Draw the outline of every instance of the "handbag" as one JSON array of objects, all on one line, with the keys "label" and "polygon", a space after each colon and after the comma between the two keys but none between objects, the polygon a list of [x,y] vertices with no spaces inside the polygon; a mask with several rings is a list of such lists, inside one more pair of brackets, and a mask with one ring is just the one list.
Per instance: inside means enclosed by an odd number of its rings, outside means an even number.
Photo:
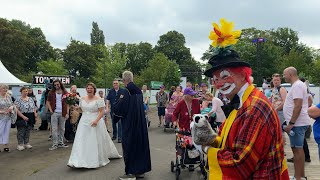
[{"label": "handbag", "polygon": [[81,113],[81,109],[79,108],[73,108],[75,107],[71,108],[70,113],[70,123],[72,124],[76,124],[78,121],[80,117]]},{"label": "handbag", "polygon": [[18,119],[17,120],[15,123],[16,126],[19,127],[27,126],[27,122],[21,118],[20,120],[20,118]]},{"label": "handbag", "polygon": [[11,124],[15,124],[15,123],[17,119],[17,109],[15,105],[13,103],[11,99],[11,96],[6,96],[6,99],[9,103],[10,104],[14,107],[13,108],[12,112],[9,113],[9,117],[11,121]]},{"label": "handbag", "polygon": [[17,109],[15,105],[14,104],[12,112],[9,114],[11,120],[11,124],[15,124],[15,123],[17,119]]}]

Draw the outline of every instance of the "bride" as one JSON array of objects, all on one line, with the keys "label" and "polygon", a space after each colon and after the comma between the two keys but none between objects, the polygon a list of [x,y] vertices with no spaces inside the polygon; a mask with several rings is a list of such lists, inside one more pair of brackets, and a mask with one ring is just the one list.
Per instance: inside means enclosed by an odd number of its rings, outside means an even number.
[{"label": "bride", "polygon": [[68,164],[66,164],[70,167],[81,168],[96,168],[107,165],[110,161],[109,158],[121,158],[107,131],[105,124],[102,118],[104,111],[104,100],[96,96],[95,97],[96,90],[96,86],[92,83],[88,83],[86,87],[87,95],[81,98],[79,105],[82,111],[82,116],[79,123],[76,134]]}]

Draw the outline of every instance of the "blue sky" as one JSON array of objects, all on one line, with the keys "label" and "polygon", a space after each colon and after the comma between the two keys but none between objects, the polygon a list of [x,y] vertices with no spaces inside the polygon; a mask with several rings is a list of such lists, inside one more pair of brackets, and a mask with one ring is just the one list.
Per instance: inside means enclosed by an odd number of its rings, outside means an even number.
[{"label": "blue sky", "polygon": [[39,27],[42,29],[52,46],[64,49],[69,43],[71,38],[89,43],[90,39],[91,26],[92,21],[98,22],[100,29],[102,29],[106,38],[106,43],[111,45],[117,42],[133,43],[148,42],[155,45],[161,35],[171,30],[176,30],[184,35],[186,39],[186,46],[190,48],[192,54],[198,61],[209,45],[211,41],[207,38],[212,27],[212,22],[219,22],[219,18],[226,18],[227,20],[235,22],[235,29],[239,29],[253,27],[264,30],[279,27],[290,27],[299,33],[299,37],[301,42],[316,48],[320,48],[320,13],[319,9],[320,5],[320,1],[314,0],[270,0],[266,1],[256,0],[232,0],[224,1],[204,0],[200,1],[194,0],[133,0],[37,0],[0,0],[0,17],[8,19],[18,19],[26,22],[33,27]]}]

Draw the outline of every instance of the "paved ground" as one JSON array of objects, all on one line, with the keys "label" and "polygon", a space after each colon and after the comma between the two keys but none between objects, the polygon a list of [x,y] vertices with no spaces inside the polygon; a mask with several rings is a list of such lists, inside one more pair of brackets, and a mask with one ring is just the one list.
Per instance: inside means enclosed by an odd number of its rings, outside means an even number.
[{"label": "paved ground", "polygon": [[[48,136],[48,131],[33,131],[31,137],[31,142],[34,148],[31,150],[27,150],[20,152],[15,149],[16,145],[16,130],[12,129],[10,139],[12,143],[11,146],[12,152],[8,153],[0,152],[0,180],[5,179],[28,179],[32,180],[36,179],[43,180],[57,180],[61,179],[74,180],[72,179],[81,180],[91,179],[102,180],[114,180],[124,173],[124,166],[123,159],[117,159],[111,160],[111,163],[104,167],[92,170],[82,169],[71,169],[66,166],[70,153],[72,147],[61,149],[54,151],[47,151],[51,144],[51,142],[47,140]],[[170,172],[170,161],[175,159],[175,150],[174,146],[175,142],[175,136],[173,132],[163,132],[163,129],[157,127],[158,120],[157,120],[155,108],[152,108],[150,114],[152,122],[149,132],[152,166],[152,172],[146,174],[145,180],[175,179],[175,174]],[[320,179],[320,164],[317,155],[317,147],[312,137],[309,141],[309,146],[311,153],[312,163],[306,163],[306,174],[309,179]],[[203,179],[199,171],[189,172],[185,170],[181,172],[180,179],[190,179],[194,180]],[[286,149],[287,157],[291,157],[292,153],[287,144]],[[293,174],[293,164],[288,164],[290,174]],[[121,152],[121,144],[115,143],[117,148]]]}]

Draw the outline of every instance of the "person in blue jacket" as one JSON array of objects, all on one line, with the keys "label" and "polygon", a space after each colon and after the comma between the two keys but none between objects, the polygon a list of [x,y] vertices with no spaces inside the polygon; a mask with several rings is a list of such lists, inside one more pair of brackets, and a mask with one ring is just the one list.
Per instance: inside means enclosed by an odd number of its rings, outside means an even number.
[{"label": "person in blue jacket", "polygon": [[313,125],[313,131],[315,140],[318,145],[318,149],[319,159],[320,161],[320,102],[318,105],[309,107],[308,112],[309,116],[315,120],[314,124]]}]

